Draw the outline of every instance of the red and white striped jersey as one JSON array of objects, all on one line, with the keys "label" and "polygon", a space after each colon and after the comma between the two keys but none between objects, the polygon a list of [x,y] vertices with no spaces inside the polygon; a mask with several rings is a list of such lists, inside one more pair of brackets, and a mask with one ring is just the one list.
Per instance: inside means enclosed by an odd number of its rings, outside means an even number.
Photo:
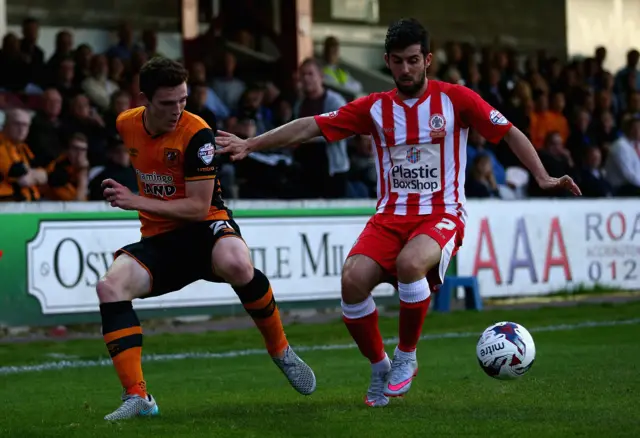
[{"label": "red and white striped jersey", "polygon": [[493,108],[476,93],[465,87],[429,79],[426,91],[421,97],[402,101],[398,96],[396,89],[387,92],[377,93],[352,101],[338,110],[314,117],[327,142],[334,142],[358,134],[372,136],[378,183],[377,213],[401,215],[452,214],[466,222],[464,186],[467,160],[466,149],[469,127],[474,128],[491,143],[498,143],[513,125],[499,112]]}]

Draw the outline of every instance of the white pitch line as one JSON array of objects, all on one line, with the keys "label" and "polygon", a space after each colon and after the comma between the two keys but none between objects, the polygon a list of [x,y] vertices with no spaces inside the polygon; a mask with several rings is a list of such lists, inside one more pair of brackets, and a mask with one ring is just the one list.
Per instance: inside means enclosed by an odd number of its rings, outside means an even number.
[{"label": "white pitch line", "polygon": [[[112,359],[101,359],[99,360],[61,360],[32,365],[4,366],[0,368],[0,375],[19,374],[42,371],[108,366],[112,366]],[[150,354],[143,357],[143,362],[160,362],[190,359],[220,359],[247,356],[262,355],[266,354],[264,349],[245,349],[218,353],[208,352],[189,352],[170,354]],[[640,318],[623,320],[599,321],[588,321],[580,323],[545,326],[529,329],[531,333],[540,332],[570,331],[586,328],[605,327],[640,324]],[[449,332],[421,336],[420,340],[424,341],[446,339],[479,337],[480,332]],[[357,347],[354,343],[348,344],[331,344],[307,346],[299,346],[295,348],[296,352],[352,349]],[[384,345],[395,345],[398,341],[397,337],[384,340]]]}]

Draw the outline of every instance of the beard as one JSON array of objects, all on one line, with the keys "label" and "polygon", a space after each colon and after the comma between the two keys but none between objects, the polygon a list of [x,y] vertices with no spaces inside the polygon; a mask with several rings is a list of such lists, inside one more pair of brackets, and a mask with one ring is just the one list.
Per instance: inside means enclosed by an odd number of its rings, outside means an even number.
[{"label": "beard", "polygon": [[421,89],[424,85],[426,80],[426,69],[416,78],[410,78],[414,82],[409,85],[402,84],[398,81],[409,79],[408,77],[401,77],[397,80],[394,79],[395,84],[397,89],[403,94],[407,96],[413,96],[417,94]]}]

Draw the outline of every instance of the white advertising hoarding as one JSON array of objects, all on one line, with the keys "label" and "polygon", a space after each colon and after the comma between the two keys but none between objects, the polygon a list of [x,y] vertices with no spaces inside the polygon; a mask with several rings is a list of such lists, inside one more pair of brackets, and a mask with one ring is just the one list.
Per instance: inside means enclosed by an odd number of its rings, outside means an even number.
[{"label": "white advertising hoarding", "polygon": [[457,266],[459,275],[477,275],[480,283],[481,295],[487,297],[537,295],[578,287],[609,286],[624,289],[640,289],[640,201],[631,199],[571,200],[490,201],[469,202],[467,207],[468,215],[464,244],[457,255]]},{"label": "white advertising hoarding", "polygon": [[[340,277],[343,263],[349,251],[368,220],[366,216],[351,217],[273,218],[238,219],[242,233],[250,248],[254,265],[270,278],[277,302],[335,299],[338,307],[340,295]],[[103,276],[113,260],[113,253],[121,247],[139,239],[139,222],[135,220],[74,220],[70,221],[41,221],[38,233],[28,245],[27,251],[28,269],[28,291],[40,301],[44,314],[88,312],[97,311],[98,305],[95,289],[98,279]],[[136,309],[210,306],[240,303],[230,286],[199,281],[177,292],[133,302]],[[394,291],[390,285],[381,285],[376,291],[376,296],[391,296]]]}]

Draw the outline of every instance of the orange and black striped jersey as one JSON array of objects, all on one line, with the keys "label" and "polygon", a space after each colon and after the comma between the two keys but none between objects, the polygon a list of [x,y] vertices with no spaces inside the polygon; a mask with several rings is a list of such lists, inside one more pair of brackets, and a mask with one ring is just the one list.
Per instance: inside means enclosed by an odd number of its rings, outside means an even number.
[{"label": "orange and black striped jersey", "polygon": [[[171,132],[155,136],[149,133],[143,123],[144,106],[125,111],[119,115],[116,123],[117,129],[127,148],[136,172],[140,195],[147,197],[169,201],[186,197],[186,182],[207,179],[216,179],[211,205],[206,220],[229,219],[229,213],[222,199],[219,181],[216,177],[217,167],[214,158],[215,138],[213,130],[199,117],[191,113],[184,111],[175,129]],[[142,236],[146,237],[169,231],[180,226],[181,222],[145,212],[139,212]]]},{"label": "orange and black striped jersey", "polygon": [[29,172],[30,168],[30,162],[34,159],[34,155],[26,144],[16,144],[7,138],[4,134],[0,133],[0,201],[36,201],[40,199],[40,193],[37,187],[22,187],[18,184],[18,180]]}]

